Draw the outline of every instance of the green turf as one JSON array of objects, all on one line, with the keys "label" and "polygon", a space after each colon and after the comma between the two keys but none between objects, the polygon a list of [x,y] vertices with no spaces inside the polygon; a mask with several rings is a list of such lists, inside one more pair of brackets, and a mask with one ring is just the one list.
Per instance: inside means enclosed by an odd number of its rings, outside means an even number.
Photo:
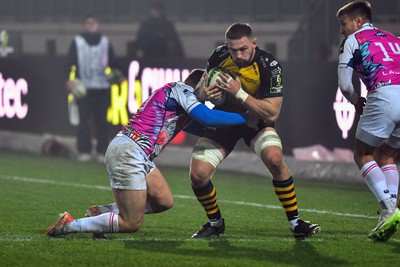
[{"label": "green turf", "polygon": [[226,233],[216,240],[193,240],[189,238],[206,220],[205,214],[193,196],[187,174],[188,170],[160,168],[169,182],[175,197],[175,206],[170,210],[161,214],[147,215],[142,230],[133,234],[112,234],[109,240],[92,240],[89,234],[73,234],[60,239],[49,238],[44,235],[45,230],[57,217],[59,212],[68,211],[76,218],[80,218],[89,205],[112,203],[112,196],[108,186],[108,180],[104,165],[93,163],[79,163],[72,160],[56,159],[37,156],[6,153],[0,154],[0,266],[398,266],[400,257],[400,245],[398,232],[388,243],[374,243],[365,238],[376,223],[376,212],[378,205],[374,197],[365,186],[345,185],[332,185],[295,179],[301,218],[322,224],[322,232],[307,241],[299,242],[292,237],[284,214],[275,195],[269,178],[218,172],[213,181],[217,188],[221,209],[226,222]]}]

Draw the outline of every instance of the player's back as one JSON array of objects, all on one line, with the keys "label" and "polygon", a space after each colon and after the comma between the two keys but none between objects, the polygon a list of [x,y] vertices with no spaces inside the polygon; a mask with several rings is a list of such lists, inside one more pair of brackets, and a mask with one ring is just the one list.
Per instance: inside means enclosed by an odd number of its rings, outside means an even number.
[{"label": "player's back", "polygon": [[385,85],[400,85],[400,39],[388,32],[377,29],[362,30],[354,35],[359,45],[360,53],[356,61],[356,69],[365,83],[369,91]]},{"label": "player's back", "polygon": [[190,111],[192,107],[199,104],[193,93],[194,89],[180,82],[176,82],[167,84],[153,92],[151,96],[146,100],[132,117],[127,125],[122,128],[122,132],[129,137],[139,145],[151,159],[157,157],[165,147],[190,120],[186,111]]}]

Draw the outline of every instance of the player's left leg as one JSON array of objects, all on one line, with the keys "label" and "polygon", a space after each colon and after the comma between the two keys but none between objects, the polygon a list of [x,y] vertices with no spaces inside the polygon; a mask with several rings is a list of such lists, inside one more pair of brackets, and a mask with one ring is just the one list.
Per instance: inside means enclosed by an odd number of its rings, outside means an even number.
[{"label": "player's left leg", "polygon": [[386,183],[389,190],[389,194],[390,194],[392,199],[397,203],[399,184],[399,174],[397,166],[395,162],[396,158],[397,158],[399,149],[392,146],[385,142],[375,150],[374,157],[376,161],[380,167],[386,179]]},{"label": "player's left leg", "polygon": [[285,163],[282,150],[281,140],[273,128],[267,128],[260,132],[259,132],[252,142],[251,147],[256,154],[261,158],[263,162],[270,172],[273,178],[272,182],[274,186],[275,192],[284,209],[292,231],[296,239],[301,240],[314,234],[320,232],[320,225],[301,220],[298,212],[297,199],[292,175]]},{"label": "player's left leg", "polygon": [[[147,190],[147,200],[145,208],[145,214],[149,214],[162,212],[169,209],[173,206],[174,201],[172,193],[167,182],[162,174],[157,167],[146,176]],[[119,214],[119,210],[115,202],[110,204],[104,205],[94,205],[90,207],[86,210],[85,217],[91,217],[110,212],[114,213]]]},{"label": "player's left leg", "polygon": [[147,201],[145,210],[145,214],[158,213],[165,211],[169,209],[173,206],[174,202],[173,196],[169,186],[167,182],[162,174],[157,167],[146,176],[147,190]]},{"label": "player's left leg", "polygon": [[72,233],[100,233],[137,232],[143,223],[144,217],[144,210],[146,203],[147,190],[129,190],[113,189],[113,194],[120,213],[119,214],[111,213],[107,213],[92,217],[87,218],[73,219],[71,215],[67,212],[61,214],[58,220],[51,226],[47,230],[46,234],[53,237],[62,236]]}]

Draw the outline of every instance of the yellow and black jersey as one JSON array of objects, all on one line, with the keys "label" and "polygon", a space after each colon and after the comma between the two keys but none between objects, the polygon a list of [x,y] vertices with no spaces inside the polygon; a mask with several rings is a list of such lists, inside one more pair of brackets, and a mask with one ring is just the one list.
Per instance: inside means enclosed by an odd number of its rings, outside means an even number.
[{"label": "yellow and black jersey", "polygon": [[[255,97],[259,99],[274,97],[279,97],[283,95],[282,69],[279,63],[269,52],[262,50],[257,47],[256,48],[255,54],[253,59],[248,66],[239,68],[233,61],[231,57],[227,45],[223,45],[216,48],[211,55],[207,64],[207,71],[214,67],[219,66],[223,67],[235,75],[239,76],[243,90]],[[229,96],[225,103],[218,108],[225,110],[241,112],[244,109],[240,103],[233,97]]]}]

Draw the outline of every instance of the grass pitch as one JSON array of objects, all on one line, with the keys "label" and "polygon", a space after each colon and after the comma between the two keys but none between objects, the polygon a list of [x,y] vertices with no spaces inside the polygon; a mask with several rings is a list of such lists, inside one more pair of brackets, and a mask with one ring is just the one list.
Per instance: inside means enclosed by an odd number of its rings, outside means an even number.
[{"label": "grass pitch", "polygon": [[297,180],[294,176],[301,218],[321,224],[322,232],[306,241],[298,242],[293,238],[283,211],[275,195],[269,178],[217,172],[213,180],[218,192],[220,206],[226,222],[225,234],[214,240],[194,240],[189,237],[207,220],[204,212],[195,199],[191,189],[187,170],[160,168],[169,182],[175,197],[175,206],[170,210],[161,214],[147,215],[142,230],[133,234],[110,234],[108,240],[92,240],[89,234],[72,234],[62,238],[49,238],[43,234],[48,226],[57,219],[58,213],[68,211],[76,218],[82,217],[86,208],[94,204],[106,204],[113,201],[104,165],[94,163],[81,163],[69,160],[1,152],[0,157],[0,266],[280,266],[398,266],[400,257],[399,232],[387,243],[374,243],[367,239],[367,234],[377,223],[378,203],[366,187],[361,185],[335,185]]}]

